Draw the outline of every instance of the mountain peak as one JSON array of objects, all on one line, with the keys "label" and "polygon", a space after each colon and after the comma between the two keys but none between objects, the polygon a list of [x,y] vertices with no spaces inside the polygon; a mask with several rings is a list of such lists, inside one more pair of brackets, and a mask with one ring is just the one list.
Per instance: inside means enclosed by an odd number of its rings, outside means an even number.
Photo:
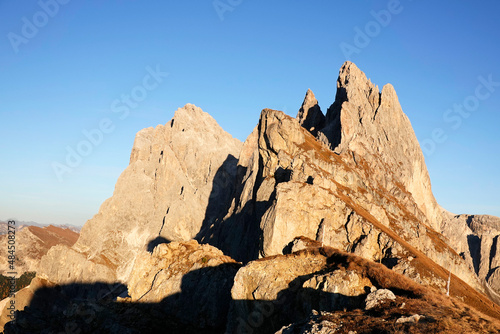
[{"label": "mountain peak", "polygon": [[314,135],[316,134],[319,129],[323,128],[325,121],[325,117],[321,110],[317,100],[314,94],[311,89],[308,89],[301,107],[299,110],[296,118],[302,126],[308,130]]},{"label": "mountain peak", "polygon": [[173,119],[166,125],[169,125],[175,130],[183,132],[187,130],[192,131],[202,130],[209,131],[224,132],[224,130],[222,129],[211,115],[205,112],[200,108],[193,104],[189,103],[183,107],[176,110]]}]

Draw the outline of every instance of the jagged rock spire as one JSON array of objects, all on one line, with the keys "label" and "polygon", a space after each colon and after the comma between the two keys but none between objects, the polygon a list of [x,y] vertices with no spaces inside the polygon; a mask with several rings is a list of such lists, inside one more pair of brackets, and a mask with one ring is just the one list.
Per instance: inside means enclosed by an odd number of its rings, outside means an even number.
[{"label": "jagged rock spire", "polygon": [[324,128],[317,135],[318,139],[326,143],[338,154],[352,154],[363,157],[371,162],[372,166],[378,169],[380,181],[384,179],[382,175],[392,174],[395,182],[402,184],[412,195],[419,208],[428,218],[427,224],[438,231],[441,221],[439,208],[431,190],[430,180],[421,149],[408,117],[403,112],[394,88],[391,84],[386,84],[380,91],[353,62],[346,61],[341,68],[337,81],[337,88],[335,101],[328,109]]},{"label": "jagged rock spire", "polygon": [[325,117],[321,110],[317,100],[314,94],[311,89],[308,89],[301,107],[299,110],[296,118],[297,118],[300,124],[314,135],[324,126],[325,121]]}]

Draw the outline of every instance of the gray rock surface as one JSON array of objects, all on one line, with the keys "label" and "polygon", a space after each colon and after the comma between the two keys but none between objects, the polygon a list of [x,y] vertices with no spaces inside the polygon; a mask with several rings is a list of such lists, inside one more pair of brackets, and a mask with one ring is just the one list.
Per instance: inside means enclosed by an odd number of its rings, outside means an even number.
[{"label": "gray rock surface", "polygon": [[395,300],[396,298],[395,294],[391,291],[387,289],[380,289],[372,292],[367,295],[365,302],[365,310],[369,310],[378,306],[387,301]]},{"label": "gray rock surface", "polygon": [[52,282],[59,284],[65,284],[72,283],[76,281],[85,282],[103,282],[112,283],[117,281],[116,266],[111,263],[104,254],[97,254],[89,260],[88,255],[77,251],[64,245],[58,245],[51,248],[48,252],[40,261],[37,276]]},{"label": "gray rock surface", "polygon": [[464,259],[468,265],[471,271],[475,272],[489,293],[490,297],[496,302],[500,302],[500,250],[498,243],[498,239],[500,235],[500,218],[488,215],[455,215],[443,210],[443,220],[440,232],[447,238],[449,243]]}]

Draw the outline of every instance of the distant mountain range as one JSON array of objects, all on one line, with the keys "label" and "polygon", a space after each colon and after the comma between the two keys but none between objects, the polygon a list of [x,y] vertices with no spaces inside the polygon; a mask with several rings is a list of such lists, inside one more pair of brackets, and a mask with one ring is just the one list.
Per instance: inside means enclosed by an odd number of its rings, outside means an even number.
[{"label": "distant mountain range", "polygon": [[[45,227],[49,226],[53,226],[58,227],[64,229],[68,229],[74,232],[79,233],[82,227],[66,224],[61,225],[51,224],[49,225],[41,224],[31,221],[26,222],[24,221],[16,221],[16,231],[20,231],[26,227],[29,226],[34,226],[42,228]],[[8,225],[7,220],[0,220],[0,235],[2,235],[6,234],[8,229]]]},{"label": "distant mountain range", "polygon": [[[19,224],[15,236],[15,253],[16,259],[14,272],[19,276],[26,272],[36,272],[41,258],[45,255],[52,246],[63,244],[70,247],[78,240],[79,233],[71,229],[65,227],[49,225],[50,226],[42,226]],[[8,270],[8,237],[5,233],[0,236],[0,275],[13,270]],[[7,231],[7,223],[2,223],[1,227]]]}]

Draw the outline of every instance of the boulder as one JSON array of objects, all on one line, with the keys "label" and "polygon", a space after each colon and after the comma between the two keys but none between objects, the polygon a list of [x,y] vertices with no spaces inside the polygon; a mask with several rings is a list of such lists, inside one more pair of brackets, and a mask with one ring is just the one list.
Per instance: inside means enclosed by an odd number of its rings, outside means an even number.
[{"label": "boulder", "polygon": [[372,292],[367,295],[365,302],[365,309],[368,310],[379,306],[383,303],[387,301],[395,300],[397,298],[396,297],[393,292],[387,289],[380,289]]},{"label": "boulder", "polygon": [[235,277],[231,292],[232,300],[226,333],[246,332],[273,333],[283,326],[304,318],[314,310],[341,310],[361,307],[367,292],[373,285],[370,279],[360,271],[346,269],[335,263],[334,249],[327,253],[317,249],[308,249],[287,255],[279,255],[250,262],[239,270]]},{"label": "boulder", "polygon": [[398,324],[403,323],[417,323],[422,319],[426,317],[416,314],[415,314],[407,317],[401,317],[396,320],[397,325]]}]

